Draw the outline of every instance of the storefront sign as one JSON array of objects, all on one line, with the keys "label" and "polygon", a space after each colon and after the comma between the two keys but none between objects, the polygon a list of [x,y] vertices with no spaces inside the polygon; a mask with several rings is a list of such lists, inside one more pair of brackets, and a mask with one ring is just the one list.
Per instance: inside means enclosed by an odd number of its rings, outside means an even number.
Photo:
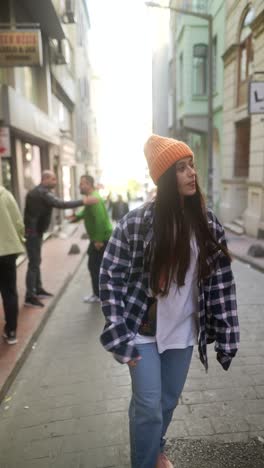
[{"label": "storefront sign", "polygon": [[248,106],[249,114],[259,114],[264,113],[264,82],[258,81],[251,81],[249,84],[249,97]]},{"label": "storefront sign", "polygon": [[42,65],[42,43],[40,30],[35,29],[29,30],[2,30],[0,32],[0,67],[17,66],[29,66]]},{"label": "storefront sign", "polygon": [[10,131],[8,127],[0,127],[0,157],[10,157],[11,155],[10,135]]}]

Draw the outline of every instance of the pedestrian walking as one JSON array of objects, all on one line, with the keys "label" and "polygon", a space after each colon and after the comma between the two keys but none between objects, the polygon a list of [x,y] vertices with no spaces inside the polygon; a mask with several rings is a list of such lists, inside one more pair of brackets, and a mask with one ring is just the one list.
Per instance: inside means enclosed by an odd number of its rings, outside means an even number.
[{"label": "pedestrian walking", "polygon": [[164,453],[165,435],[185,383],[190,365],[194,345],[198,344],[199,356],[206,370],[208,369],[207,344],[214,342],[217,359],[226,371],[237,351],[239,338],[235,285],[223,228],[212,211],[206,209],[195,169],[193,152],[186,143],[152,134],[145,145],[144,150],[151,176],[158,189],[155,199],[128,213],[117,225],[106,248],[100,272],[100,295],[105,321],[105,326],[100,338],[106,350],[112,352],[117,361],[128,364],[132,387],[132,396],[129,411],[131,462],[132,468],[169,468],[173,466]]},{"label": "pedestrian walking", "polygon": [[118,222],[121,218],[127,214],[129,210],[128,203],[127,203],[123,200],[122,195],[118,195],[118,199],[112,205],[112,220]]},{"label": "pedestrian walking", "polygon": [[79,207],[84,204],[84,200],[69,201],[65,201],[57,197],[52,191],[55,187],[57,183],[56,175],[50,170],[45,170],[42,174],[41,183],[29,192],[26,197],[24,217],[26,237],[26,246],[28,258],[28,267],[26,277],[26,287],[25,306],[36,308],[45,306],[39,299],[53,297],[52,293],[48,292],[43,288],[42,284],[40,267],[41,263],[41,251],[43,234],[48,229],[50,222],[53,208],[62,209],[67,209]]},{"label": "pedestrian walking", "polygon": [[3,333],[3,337],[6,341],[6,343],[11,345],[17,343],[17,338],[16,334],[17,330],[18,312],[18,298],[16,281],[16,260],[18,255],[24,252],[24,225],[22,217],[16,202],[12,194],[2,186],[0,186],[0,217],[1,221],[0,238],[0,290],[3,303],[5,322]]},{"label": "pedestrian walking", "polygon": [[74,222],[83,219],[86,231],[90,240],[89,246],[87,251],[88,257],[88,269],[90,273],[92,282],[92,294],[84,297],[83,301],[87,303],[93,303],[100,302],[99,295],[99,271],[105,248],[112,232],[112,227],[105,204],[102,198],[95,188],[93,176],[88,175],[83,175],[80,179],[80,193],[86,196],[86,200],[85,207],[72,217],[70,217],[71,221]]}]

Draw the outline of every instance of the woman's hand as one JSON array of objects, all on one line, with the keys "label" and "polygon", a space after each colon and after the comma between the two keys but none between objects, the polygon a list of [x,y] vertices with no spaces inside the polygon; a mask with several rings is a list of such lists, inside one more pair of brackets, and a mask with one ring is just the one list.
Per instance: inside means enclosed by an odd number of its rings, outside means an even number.
[{"label": "woman's hand", "polygon": [[136,367],[139,360],[140,360],[143,358],[140,356],[127,362],[128,366],[131,367]]}]

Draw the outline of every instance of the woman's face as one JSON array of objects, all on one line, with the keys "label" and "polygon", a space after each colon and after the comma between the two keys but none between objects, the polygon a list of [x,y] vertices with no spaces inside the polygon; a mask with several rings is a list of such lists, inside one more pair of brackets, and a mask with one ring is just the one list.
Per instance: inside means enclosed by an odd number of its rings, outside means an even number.
[{"label": "woman's face", "polygon": [[183,158],[176,163],[176,176],[178,191],[181,197],[194,195],[196,192],[196,172],[194,167],[193,156]]}]

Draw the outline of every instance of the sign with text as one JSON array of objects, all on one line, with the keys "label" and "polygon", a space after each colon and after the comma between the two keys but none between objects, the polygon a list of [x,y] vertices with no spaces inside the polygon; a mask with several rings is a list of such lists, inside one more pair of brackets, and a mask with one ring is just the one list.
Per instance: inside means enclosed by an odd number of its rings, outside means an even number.
[{"label": "sign with text", "polygon": [[35,66],[42,65],[43,56],[42,51],[41,31],[37,29],[25,30],[2,30],[0,32],[0,67],[19,66]]},{"label": "sign with text", "polygon": [[11,155],[10,135],[10,132],[9,127],[0,127],[0,157],[10,157]]},{"label": "sign with text", "polygon": [[250,82],[249,83],[249,93],[248,108],[249,114],[260,114],[264,113],[264,82],[258,81],[252,81]]}]

